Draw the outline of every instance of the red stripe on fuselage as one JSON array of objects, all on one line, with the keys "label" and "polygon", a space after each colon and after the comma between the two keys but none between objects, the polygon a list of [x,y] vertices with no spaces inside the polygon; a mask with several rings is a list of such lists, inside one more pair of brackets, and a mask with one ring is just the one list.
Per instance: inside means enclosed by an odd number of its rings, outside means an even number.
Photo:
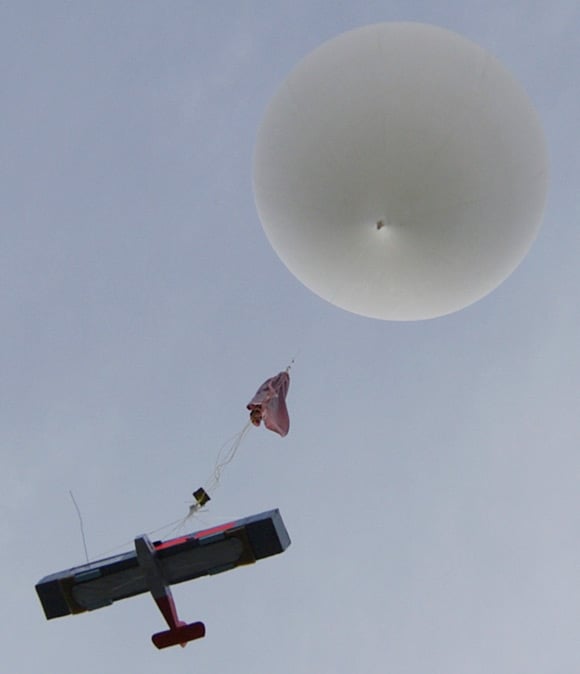
[{"label": "red stripe on fuselage", "polygon": [[189,539],[186,537],[181,537],[173,539],[163,542],[162,542],[155,546],[155,550],[157,551],[177,545],[181,544],[187,541]]},{"label": "red stripe on fuselage", "polygon": [[227,530],[235,526],[236,522],[229,522],[231,523],[224,524],[208,529],[198,532],[193,535],[196,539],[204,538],[208,536],[216,534]]},{"label": "red stripe on fuselage", "polygon": [[236,522],[230,522],[225,524],[224,524],[195,533],[190,536],[184,536],[168,540],[155,545],[155,550],[157,551],[172,547],[187,542],[192,537],[196,539],[204,538],[228,530],[235,526]]}]

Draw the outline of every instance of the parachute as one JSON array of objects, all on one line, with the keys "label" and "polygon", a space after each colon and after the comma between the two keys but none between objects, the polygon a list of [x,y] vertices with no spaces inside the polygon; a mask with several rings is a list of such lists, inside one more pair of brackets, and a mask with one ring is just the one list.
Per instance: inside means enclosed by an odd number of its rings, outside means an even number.
[{"label": "parachute", "polygon": [[268,379],[263,383],[247,406],[250,411],[250,419],[253,425],[258,426],[263,421],[266,428],[277,433],[282,437],[286,436],[289,430],[289,417],[286,404],[286,396],[289,388],[290,378],[287,369]]}]

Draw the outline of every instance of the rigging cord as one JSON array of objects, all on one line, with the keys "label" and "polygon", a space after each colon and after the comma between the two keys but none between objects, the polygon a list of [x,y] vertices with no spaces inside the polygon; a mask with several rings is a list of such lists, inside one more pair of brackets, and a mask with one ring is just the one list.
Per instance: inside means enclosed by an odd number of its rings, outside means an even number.
[{"label": "rigging cord", "polygon": [[[225,468],[233,461],[240,446],[252,426],[251,419],[245,423],[242,429],[225,441],[218,451],[213,470],[205,482],[205,487],[201,487],[193,493],[195,501],[189,504],[189,510],[185,516],[163,525],[146,533],[150,535],[169,530],[173,533],[181,529],[190,518],[198,517],[198,513],[208,502],[220,484],[222,474]],[[68,490],[78,514],[86,560],[89,564],[89,559],[81,514],[72,491]],[[301,351],[301,346],[296,352],[285,369],[286,374],[291,370]],[[126,541],[128,542],[107,550],[102,554],[107,554],[128,545],[134,541]]]},{"label": "rigging cord", "polygon": [[78,516],[84,551],[87,564],[89,563],[89,557],[87,548],[83,522],[82,516],[80,510],[73,493],[72,490],[69,490],[69,493],[72,500]]},{"label": "rigging cord", "polygon": [[221,474],[223,470],[234,458],[240,445],[251,427],[251,421],[248,421],[241,430],[224,443],[218,452],[213,471],[211,475],[206,482],[205,491],[210,494],[214,493],[220,482]]}]

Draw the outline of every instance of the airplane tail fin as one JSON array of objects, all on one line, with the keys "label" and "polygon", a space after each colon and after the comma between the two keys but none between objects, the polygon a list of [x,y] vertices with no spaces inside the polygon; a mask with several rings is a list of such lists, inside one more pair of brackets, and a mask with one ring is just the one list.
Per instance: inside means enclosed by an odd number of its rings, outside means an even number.
[{"label": "airplane tail fin", "polygon": [[195,622],[188,624],[184,624],[172,629],[162,632],[157,633],[152,636],[152,643],[159,649],[161,649],[180,644],[183,648],[189,642],[205,636],[205,626],[203,622]]}]

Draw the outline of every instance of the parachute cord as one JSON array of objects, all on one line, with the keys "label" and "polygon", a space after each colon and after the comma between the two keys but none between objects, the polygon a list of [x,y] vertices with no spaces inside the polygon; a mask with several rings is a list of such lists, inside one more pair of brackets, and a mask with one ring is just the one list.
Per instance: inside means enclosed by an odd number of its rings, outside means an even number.
[{"label": "parachute cord", "polygon": [[[233,461],[240,446],[252,426],[252,421],[248,420],[241,430],[228,439],[219,449],[212,473],[205,482],[205,487],[199,490],[212,495],[219,486],[222,474],[225,468]],[[188,513],[183,517],[146,532],[149,536],[169,529],[174,532],[182,528],[189,519],[197,515],[198,511],[206,505],[207,500],[193,503],[189,505]],[[89,562],[81,516],[72,492],[70,493],[78,513],[87,563]],[[105,555],[128,545],[134,541],[127,541],[127,543],[112,548],[104,552]],[[286,372],[290,371],[299,353],[298,350],[286,368]]]},{"label": "parachute cord", "polygon": [[[241,430],[231,437],[220,447],[212,473],[206,481],[205,492],[213,494],[219,485],[222,473],[226,466],[232,462],[243,440],[252,426],[251,421],[248,421]],[[194,517],[203,506],[196,502],[190,505],[188,513],[183,517],[146,532],[147,535],[150,536],[166,530],[173,533],[181,529],[190,518]],[[105,551],[101,554],[106,555],[128,546],[135,541],[132,540],[125,543]],[[77,506],[77,511],[81,516]],[[81,521],[81,531],[82,529],[82,519]],[[83,544],[84,542],[84,532],[83,534]],[[87,553],[87,562],[89,561]],[[71,497],[74,499],[71,492]]]},{"label": "parachute cord", "polygon": [[82,516],[78,505],[73,494],[72,490],[69,490],[69,492],[78,516],[84,551],[87,564],[89,563],[89,557],[87,548],[83,522]]},{"label": "parachute cord", "polygon": [[251,427],[251,421],[248,421],[240,431],[223,444],[219,451],[212,474],[208,479],[205,489],[209,494],[213,494],[219,485],[222,473],[224,469],[234,458],[240,445]]}]

